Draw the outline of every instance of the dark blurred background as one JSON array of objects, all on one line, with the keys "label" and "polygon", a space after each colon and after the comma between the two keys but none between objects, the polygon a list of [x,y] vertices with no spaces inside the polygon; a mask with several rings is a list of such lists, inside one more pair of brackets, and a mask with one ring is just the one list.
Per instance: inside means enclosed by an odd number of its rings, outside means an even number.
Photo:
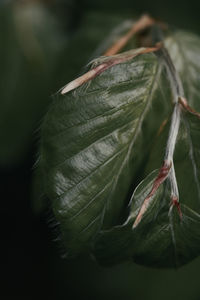
[{"label": "dark blurred background", "polygon": [[59,243],[54,241],[58,235],[52,225],[52,216],[41,190],[42,180],[39,169],[34,167],[38,157],[40,127],[44,114],[52,100],[52,95],[60,88],[79,74],[82,68],[93,56],[100,43],[113,28],[125,19],[135,18],[146,12],[177,27],[192,31],[200,35],[200,3],[189,0],[178,1],[118,0],[53,0],[34,1],[0,0],[0,170],[1,200],[0,204],[1,236],[1,247],[2,251],[0,270],[2,275],[0,293],[0,299],[75,299],[111,299],[122,300],[170,299],[195,300],[200,299],[200,258],[179,270],[155,270],[128,263],[109,268],[100,267],[94,262],[85,257],[70,261],[61,258],[62,249],[60,249]]}]

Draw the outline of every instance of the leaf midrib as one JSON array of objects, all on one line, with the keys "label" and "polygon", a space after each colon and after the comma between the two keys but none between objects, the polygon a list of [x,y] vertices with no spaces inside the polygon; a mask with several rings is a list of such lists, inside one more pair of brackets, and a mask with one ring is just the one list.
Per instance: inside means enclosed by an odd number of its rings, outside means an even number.
[{"label": "leaf midrib", "polygon": [[128,148],[127,154],[124,159],[118,173],[114,175],[115,179],[112,190],[111,189],[110,195],[107,201],[107,205],[109,203],[113,193],[117,184],[117,182],[121,172],[123,169],[128,159],[129,159],[132,148],[136,140],[138,134],[141,128],[141,125],[144,118],[146,114],[151,103],[150,99],[151,100],[153,93],[154,86],[156,82],[157,77],[160,75],[161,69],[161,65],[157,62],[156,70],[155,71],[154,75],[155,75],[152,80],[152,82],[150,86],[150,93],[146,96],[146,100],[149,95],[150,98],[148,102],[147,100],[146,103],[145,109],[143,111],[139,119],[138,124],[135,129],[133,135],[134,137]]}]

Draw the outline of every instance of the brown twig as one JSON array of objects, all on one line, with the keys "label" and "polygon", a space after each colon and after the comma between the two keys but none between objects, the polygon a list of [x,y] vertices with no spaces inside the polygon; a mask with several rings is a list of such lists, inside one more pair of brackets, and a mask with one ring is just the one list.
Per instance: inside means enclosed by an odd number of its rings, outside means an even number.
[{"label": "brown twig", "polygon": [[73,90],[78,87],[94,78],[109,68],[117,64],[119,64],[129,60],[137,56],[142,54],[149,53],[157,51],[162,47],[162,43],[159,43],[155,45],[155,47],[144,48],[144,47],[129,51],[123,54],[119,54],[114,57],[110,58],[106,58],[106,61],[105,61],[89,71],[83,75],[77,78],[69,83],[61,90],[61,94],[65,94],[70,91]]},{"label": "brown twig", "polygon": [[109,56],[114,55],[120,52],[120,50],[124,48],[124,47],[128,42],[134,34],[147,28],[155,23],[155,20],[149,16],[147,15],[143,15],[137,22],[133,24],[132,28],[123,36],[108,49],[104,54],[104,56]]}]

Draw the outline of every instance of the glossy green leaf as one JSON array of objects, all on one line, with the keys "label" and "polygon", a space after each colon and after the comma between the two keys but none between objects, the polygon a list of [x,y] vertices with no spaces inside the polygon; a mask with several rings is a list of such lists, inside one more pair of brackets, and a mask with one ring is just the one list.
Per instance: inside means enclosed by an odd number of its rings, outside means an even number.
[{"label": "glossy green leaf", "polygon": [[[167,100],[171,97],[168,80],[165,75],[165,70],[154,54],[147,54],[129,61],[113,66],[94,79],[90,82],[63,96],[56,100],[47,115],[43,125],[42,158],[45,169],[46,192],[52,201],[54,213],[61,224],[63,237],[72,253],[82,251],[93,240],[100,229],[114,225],[121,220],[123,211],[127,204],[130,189],[136,182],[136,173],[140,171],[151,147],[152,140],[156,135],[162,121],[171,109],[171,103]],[[163,98],[162,84],[166,86],[166,93]]]},{"label": "glossy green leaf", "polygon": [[[52,75],[53,82],[50,87],[54,93],[56,89],[53,91],[53,86],[57,86],[64,85],[68,81],[72,80],[78,73],[83,71],[85,64],[92,59],[97,57],[101,54],[117,39],[129,29],[133,22],[132,20],[126,20],[120,15],[103,12],[93,11],[84,15],[79,26],[66,43],[62,44],[62,48],[58,56],[54,57],[54,61],[55,69]],[[31,198],[32,196],[32,208],[35,213],[39,213],[48,207],[48,201],[44,195],[43,180],[40,178],[43,178],[42,171],[40,167],[40,159],[37,164],[37,167],[33,174]],[[135,39],[133,39],[132,44],[135,48]],[[42,102],[45,100],[41,94]],[[50,96],[49,86],[47,90]],[[45,36],[49,37],[48,31]],[[59,48],[61,48],[61,43],[59,43]],[[42,112],[38,112],[39,116]],[[39,89],[36,89],[37,94]]]},{"label": "glossy green leaf", "polygon": [[[200,125],[199,114],[192,110],[183,97],[187,96],[189,104],[196,109],[198,108],[197,86],[199,78],[197,74],[198,62],[195,66],[195,57],[198,57],[198,42],[196,48],[189,49],[188,40],[199,38],[182,32],[168,34],[164,43],[171,57],[163,50],[153,53],[138,55],[139,50],[133,50],[111,57],[99,59],[93,62],[92,71],[69,84],[58,95],[45,118],[42,131],[41,161],[45,177],[45,191],[51,201],[54,214],[60,225],[62,239],[69,257],[85,252],[90,252],[102,263],[110,264],[132,259],[138,263],[156,267],[174,267],[182,265],[199,255],[200,187],[200,150],[199,133]],[[178,61],[176,57],[178,49],[177,43],[181,49],[182,53]],[[184,77],[189,64],[190,81]],[[188,62],[184,64],[184,56],[188,57]],[[167,169],[165,163],[162,169],[163,160],[167,161]],[[176,71],[171,60],[173,61],[178,73]]]},{"label": "glossy green leaf", "polygon": [[[200,196],[199,189],[200,167],[200,146],[199,148],[200,134],[199,127],[200,120],[195,116],[189,113],[183,114],[183,119],[178,137],[178,141],[175,153],[175,166],[180,196],[180,208],[183,216],[180,216],[176,207],[171,206],[171,199],[169,182],[167,180],[160,186],[155,194],[151,199],[144,215],[137,227],[132,228],[139,210],[144,200],[152,189],[153,184],[159,172],[155,170],[142,181],[135,190],[130,203],[130,213],[128,218],[125,223],[120,226],[116,226],[109,230],[100,232],[95,251],[98,260],[104,264],[112,264],[129,258],[140,264],[156,267],[178,267],[186,263],[200,254],[200,233],[199,229],[200,223]],[[157,143],[154,148],[160,148]]]}]

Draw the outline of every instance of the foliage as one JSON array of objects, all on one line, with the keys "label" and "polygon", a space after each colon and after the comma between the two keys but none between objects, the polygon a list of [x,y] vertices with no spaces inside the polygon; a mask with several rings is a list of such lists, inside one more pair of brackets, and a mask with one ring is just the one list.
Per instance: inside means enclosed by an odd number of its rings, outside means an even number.
[{"label": "foliage", "polygon": [[[45,182],[45,191],[51,201],[54,214],[59,223],[63,242],[67,249],[68,256],[74,256],[84,252],[90,252],[102,263],[110,264],[129,259],[148,266],[165,267],[181,266],[199,255],[200,190],[199,183],[200,177],[199,152],[199,114],[193,109],[200,109],[198,93],[199,78],[199,38],[191,33],[168,29],[165,25],[147,18],[148,25],[137,30],[134,29],[142,24],[143,19],[133,24],[132,30],[135,34],[129,38],[127,47],[147,46],[104,57],[94,60],[90,66],[88,73],[70,83],[60,91],[45,118],[42,129],[41,161]],[[114,47],[120,45],[120,36]]]}]

